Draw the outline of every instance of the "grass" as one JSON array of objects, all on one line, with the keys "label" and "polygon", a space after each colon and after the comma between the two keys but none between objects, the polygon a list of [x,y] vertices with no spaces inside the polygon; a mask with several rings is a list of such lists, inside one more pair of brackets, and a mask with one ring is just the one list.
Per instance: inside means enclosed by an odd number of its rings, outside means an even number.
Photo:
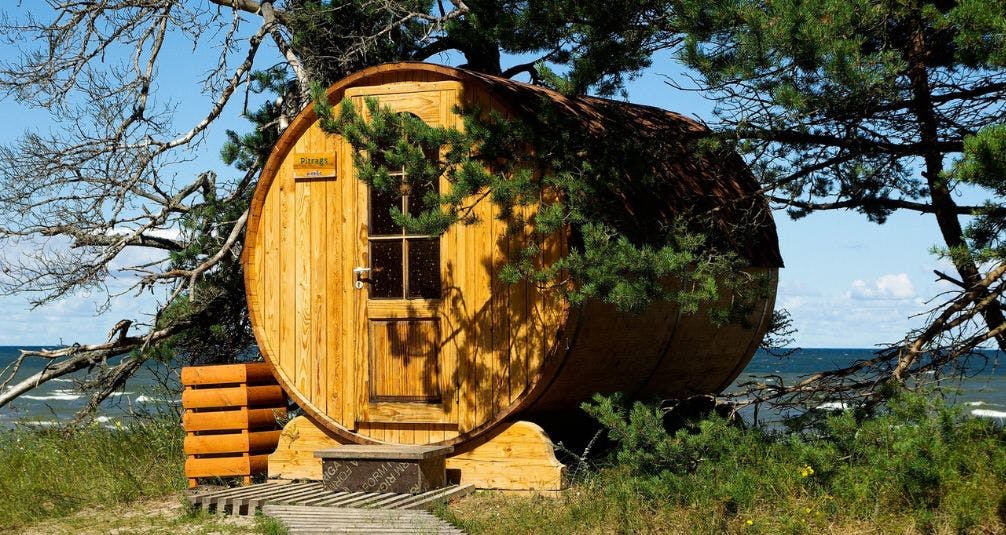
[{"label": "grass", "polygon": [[[437,511],[440,516],[471,533],[693,533],[702,534],[869,533],[1006,534],[1006,431],[987,420],[964,418],[960,412],[921,397],[906,396],[893,402],[885,413],[857,422],[850,413],[833,416],[800,432],[781,434],[738,427],[716,417],[693,422],[688,428],[667,432],[659,409],[639,403],[627,408],[612,400],[599,400],[590,410],[609,430],[614,446],[591,471],[558,497],[478,493]],[[284,534],[283,526],[266,516],[253,519],[209,515],[183,507],[181,493],[184,488],[182,434],[175,420],[152,420],[110,428],[95,426],[75,430],[19,428],[0,433],[0,530],[38,534],[61,533],[245,533]]]},{"label": "grass", "polygon": [[251,533],[267,533],[277,535],[283,532],[269,531],[267,518],[261,517],[250,518],[208,514],[198,510],[192,512],[173,495],[160,499],[142,499],[134,502],[111,505],[99,505],[86,508],[64,517],[52,518],[21,526],[16,531],[25,535],[105,535],[111,533],[139,535],[173,535],[181,533],[193,535],[235,535]]},{"label": "grass", "polygon": [[33,522],[63,516],[86,507],[121,504],[182,491],[185,484],[182,465],[182,433],[177,422],[153,420],[149,421],[132,421],[126,426],[118,425],[108,428],[98,425],[77,429],[43,429],[20,427],[0,432],[0,453],[4,459],[0,466],[0,518],[0,531]]},{"label": "grass", "polygon": [[755,429],[743,429],[716,418],[700,421],[688,429],[672,433],[664,431],[659,410],[640,404],[627,408],[604,402],[595,405],[594,414],[606,423],[618,445],[601,468],[557,498],[480,493],[465,499],[439,514],[471,533],[741,533],[746,534],[809,533],[1006,533],[1006,441],[1005,430],[986,420],[963,418],[959,412],[922,398],[907,396],[892,403],[888,412],[859,423],[849,414],[837,415],[802,433],[774,434]]},{"label": "grass", "polygon": [[77,534],[136,533],[169,535],[179,533],[234,534],[254,533],[281,535],[287,532],[279,522],[267,517],[248,518],[212,515],[188,507],[181,496],[186,484],[183,469],[183,433],[175,418],[133,420],[107,428],[100,425],[81,428],[42,429],[24,426],[0,432],[0,530],[36,534]]}]

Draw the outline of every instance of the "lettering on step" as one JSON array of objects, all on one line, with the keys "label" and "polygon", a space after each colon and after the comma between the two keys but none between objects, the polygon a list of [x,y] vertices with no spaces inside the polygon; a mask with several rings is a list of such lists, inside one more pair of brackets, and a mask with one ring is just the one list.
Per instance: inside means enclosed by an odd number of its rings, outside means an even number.
[{"label": "lettering on step", "polygon": [[395,492],[408,492],[422,487],[422,475],[414,463],[394,461],[367,461],[359,462],[343,460],[324,460],[323,465],[324,487],[332,491]]},{"label": "lettering on step", "polygon": [[345,487],[345,483],[352,474],[352,469],[348,464],[335,463],[324,463],[325,472],[323,475],[327,487],[331,489],[340,489]]}]

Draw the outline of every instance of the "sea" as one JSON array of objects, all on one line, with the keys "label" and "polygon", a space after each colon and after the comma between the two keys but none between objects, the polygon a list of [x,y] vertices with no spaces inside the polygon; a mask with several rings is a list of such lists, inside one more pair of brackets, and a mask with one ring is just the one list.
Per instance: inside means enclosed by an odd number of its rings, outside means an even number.
[{"label": "sea", "polygon": [[[1006,359],[1000,352],[988,351],[973,361],[963,381],[943,380],[941,390],[950,402],[962,405],[965,412],[975,417],[990,418],[1006,424]],[[84,376],[82,371],[69,376],[53,380],[22,396],[0,410],[0,429],[17,425],[56,426],[69,421],[88,401],[88,396],[79,389],[79,380]],[[114,426],[133,413],[176,411],[179,404],[178,374],[163,367],[151,367],[144,369],[128,382],[125,387],[103,403],[96,421],[101,425]],[[874,357],[873,349],[862,348],[801,348],[783,359],[760,350],[728,391],[746,381],[778,377],[788,384],[815,372],[842,366]],[[0,372],[17,360],[20,347],[0,346]],[[13,383],[43,369],[45,363],[37,359],[28,359],[24,363]],[[841,409],[840,403],[816,408]]]}]

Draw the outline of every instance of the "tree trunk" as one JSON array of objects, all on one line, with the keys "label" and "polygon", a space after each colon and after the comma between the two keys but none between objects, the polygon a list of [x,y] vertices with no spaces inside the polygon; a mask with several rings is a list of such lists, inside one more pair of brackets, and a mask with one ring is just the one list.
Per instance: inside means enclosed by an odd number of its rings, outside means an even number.
[{"label": "tree trunk", "polygon": [[[957,215],[957,206],[946,183],[941,177],[944,155],[938,148],[938,125],[934,112],[926,61],[928,53],[923,22],[919,13],[913,15],[913,32],[906,55],[908,63],[908,74],[913,94],[913,107],[918,122],[921,142],[925,149],[924,159],[925,169],[922,173],[927,182],[937,223],[945,243],[951,250],[968,251],[963,235],[963,230]],[[956,268],[967,289],[973,288],[980,283],[982,277],[970,253],[952,256]],[[988,329],[993,330],[1006,321],[999,307],[986,307],[982,314]],[[1006,335],[999,333],[995,338],[1001,350],[1006,351]],[[910,362],[899,363],[899,368],[908,368]]]}]

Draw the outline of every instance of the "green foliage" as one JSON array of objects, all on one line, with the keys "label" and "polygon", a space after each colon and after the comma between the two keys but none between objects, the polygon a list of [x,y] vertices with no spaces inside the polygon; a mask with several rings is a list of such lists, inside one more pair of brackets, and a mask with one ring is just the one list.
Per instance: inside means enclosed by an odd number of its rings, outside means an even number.
[{"label": "green foliage", "polygon": [[[431,0],[399,0],[395,2],[397,11],[386,4],[363,1],[356,1],[335,3],[325,0],[289,0],[283,8],[288,15],[285,22],[292,35],[292,46],[302,60],[311,80],[327,86],[349,74],[365,67],[391,61],[409,60],[420,46],[428,27],[413,18],[401,16],[406,13],[430,13],[435,5]],[[381,36],[375,39],[369,38],[380,32]]]},{"label": "green foliage", "polygon": [[[280,132],[276,125],[283,110],[272,101],[267,101],[258,110],[246,113],[245,117],[255,126],[250,133],[240,135],[231,129],[226,131],[227,140],[220,151],[221,158],[224,163],[246,172],[261,168],[279,137]],[[287,84],[285,70],[276,67],[263,71],[256,71],[251,74],[251,91],[257,94],[269,93],[274,94],[284,94]]]},{"label": "green foliage", "polygon": [[[995,193],[998,198],[1006,197],[1006,125],[994,124],[984,128],[972,136],[965,137],[963,155],[953,168],[951,175],[964,182],[983,187]],[[974,215],[978,216],[966,227],[966,235],[973,246],[973,254],[981,261],[1006,258],[1006,244],[1003,239],[1003,233],[1006,228],[1006,216],[1000,204],[993,202],[988,202]]]},{"label": "green foliage", "polygon": [[666,17],[672,3],[666,1],[630,0],[620,2],[617,10],[604,3],[583,0],[515,2],[502,0],[494,0],[468,4],[471,10],[467,16],[449,23],[446,29],[446,40],[458,43],[471,68],[492,74],[500,73],[500,53],[537,57],[564,70],[565,88],[572,94],[584,94],[591,89],[600,95],[613,95],[622,90],[626,81],[651,63],[653,53],[674,43],[676,36]]},{"label": "green foliage", "polygon": [[[971,134],[1001,121],[1001,111],[991,103],[1002,99],[1001,82],[1006,51],[1006,8],[978,0],[958,2],[886,2],[874,0],[801,0],[765,3],[748,0],[679,0],[672,23],[686,36],[679,58],[700,74],[700,84],[715,101],[725,139],[736,140],[738,148],[751,156],[764,185],[777,183],[783,196],[799,200],[836,199],[880,223],[900,206],[891,199],[930,200],[930,190],[941,170],[928,170],[932,183],[917,176],[924,156],[959,152],[958,144]],[[931,100],[922,99],[909,83],[909,59],[914,53],[914,32],[920,32]],[[920,142],[920,114],[934,114],[942,146]],[[817,208],[812,205],[794,205],[790,213],[798,218]]]},{"label": "green foliage", "polygon": [[121,504],[143,498],[151,498],[182,490],[186,484],[182,468],[182,434],[176,420],[131,421],[108,428],[98,425],[77,429],[36,429],[24,427],[0,431],[0,447],[4,460],[0,465],[0,520],[0,531],[42,519],[62,517],[73,511],[92,506]]},{"label": "green foliage", "polygon": [[290,531],[284,524],[278,520],[261,514],[255,516],[256,526],[256,531],[264,535],[287,535]]},{"label": "green foliage", "polygon": [[[598,397],[584,408],[602,424],[616,445],[612,461],[649,498],[682,506],[722,512],[725,522],[754,515],[761,509],[804,508],[820,512],[823,521],[863,520],[880,521],[885,513],[895,512],[912,517],[919,531],[930,531],[943,526],[959,532],[978,531],[994,522],[1000,489],[1006,484],[1006,430],[987,420],[963,417],[961,409],[948,406],[936,397],[900,392],[876,416],[857,421],[849,411],[828,418],[824,426],[801,434],[770,433],[758,428],[748,430],[713,415],[686,428],[670,431],[665,428],[662,409],[639,402],[627,407],[620,397]],[[769,531],[784,529],[791,522],[798,532],[814,532],[805,515],[792,510],[786,513],[796,518],[773,518]]]},{"label": "green foliage", "polygon": [[[511,242],[524,244],[521,251],[500,273],[501,280],[510,283],[526,280],[562,291],[574,305],[596,297],[627,311],[642,311],[655,299],[675,301],[688,313],[730,291],[734,297],[730,307],[712,312],[715,322],[737,321],[747,316],[753,303],[768,291],[768,280],[739,274],[745,262],[731,251],[719,249],[707,237],[701,217],[682,217],[670,227],[639,220],[618,203],[626,183],[632,181],[634,194],[659,180],[650,164],[656,148],[628,134],[611,133],[602,142],[574,128],[564,127],[548,101],[538,104],[540,124],[504,118],[497,113],[474,108],[460,111],[464,128],[430,126],[414,115],[395,113],[372,99],[366,99],[366,117],[347,99],[335,111],[319,86],[313,91],[321,129],[343,136],[351,145],[358,178],[379,192],[394,193],[419,185],[436,185],[445,177],[448,189],[424,197],[420,214],[404,214],[397,208],[390,209],[393,220],[412,233],[440,235],[452,225],[477,223],[473,205],[487,197],[498,207],[501,220],[507,223]],[[569,227],[574,238],[567,255],[550,265],[541,265],[542,246],[553,235]],[[537,206],[533,219],[524,222],[525,206]],[[533,230],[530,238],[524,235],[526,224]]]}]

